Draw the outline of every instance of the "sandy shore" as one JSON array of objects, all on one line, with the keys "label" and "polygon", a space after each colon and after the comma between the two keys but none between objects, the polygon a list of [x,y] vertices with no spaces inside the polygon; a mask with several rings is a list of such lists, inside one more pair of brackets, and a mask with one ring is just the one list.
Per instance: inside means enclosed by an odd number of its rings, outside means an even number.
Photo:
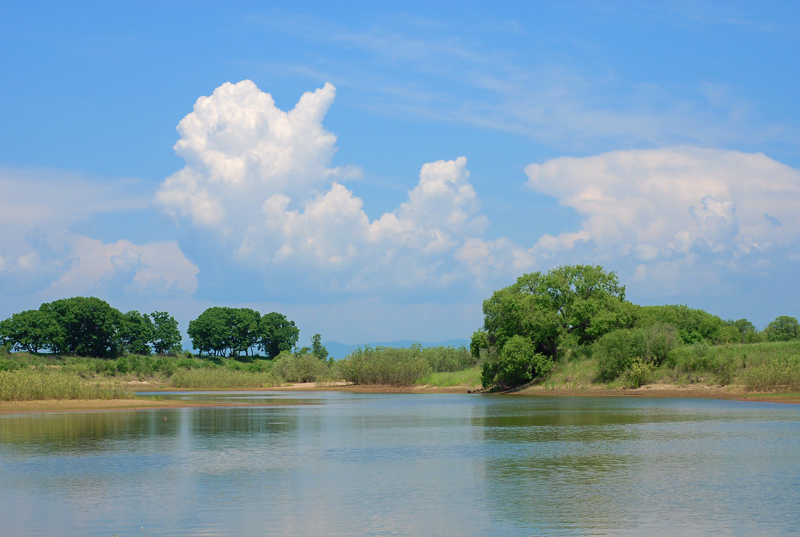
[{"label": "sandy shore", "polygon": [[[611,389],[600,387],[583,387],[576,389],[549,389],[542,386],[529,386],[508,394],[518,396],[645,397],[670,398],[711,398],[796,404],[800,404],[800,393],[746,393],[736,387],[706,386],[699,385],[683,386],[655,384],[635,389]],[[57,412],[135,410],[164,408],[266,406],[262,403],[255,404],[241,403],[213,403],[139,398],[135,399],[101,400],[57,400],[0,402],[0,414],[35,412]],[[358,393],[404,393],[411,394],[434,393],[477,393],[475,387],[461,386],[447,387],[417,386],[353,385],[340,382],[323,384],[311,383],[298,383],[277,387],[254,389],[245,391],[342,391]],[[176,390],[170,387],[141,383],[135,389],[151,391],[198,391],[194,390]]]}]

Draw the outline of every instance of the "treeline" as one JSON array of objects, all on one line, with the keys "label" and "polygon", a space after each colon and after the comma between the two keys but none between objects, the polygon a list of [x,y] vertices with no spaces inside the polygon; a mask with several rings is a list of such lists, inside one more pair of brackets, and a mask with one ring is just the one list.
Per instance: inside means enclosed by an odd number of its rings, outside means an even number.
[{"label": "treeline", "polygon": [[[182,338],[177,322],[167,311],[144,314],[134,310],[123,313],[102,300],[94,297],[74,297],[42,304],[38,310],[29,310],[14,314],[0,323],[0,343],[13,351],[26,351],[33,354],[45,352],[60,355],[112,358],[128,355],[174,354],[182,350],[181,342]],[[270,360],[282,353],[293,350],[299,338],[299,328],[283,314],[273,312],[262,315],[257,311],[247,308],[210,307],[189,323],[188,332],[193,347],[202,355],[218,357],[253,356],[259,351]],[[313,337],[313,354],[322,360],[328,357],[327,351],[320,343],[320,334]]]},{"label": "treeline", "polygon": [[124,313],[112,307],[104,301],[93,297],[74,297],[42,304],[38,310],[28,310],[15,314],[0,323],[0,345],[6,345],[13,350],[22,350],[32,353],[48,352],[61,355],[65,354],[108,358],[129,354],[168,354],[180,349],[181,337],[176,320],[166,312],[140,313],[134,310]]},{"label": "treeline", "polygon": [[523,274],[513,285],[497,291],[483,303],[484,327],[472,335],[471,350],[475,358],[482,360],[482,382],[486,388],[507,388],[545,377],[565,353],[596,358],[598,365],[597,381],[609,382],[623,375],[640,380],[646,379],[648,371],[674,361],[674,350],[681,346],[800,340],[800,325],[795,317],[779,316],[760,333],[747,319],[725,320],[707,312],[682,305],[638,306],[626,300],[624,286],[620,285],[615,272],[607,273],[599,266],[561,266],[546,273]]}]

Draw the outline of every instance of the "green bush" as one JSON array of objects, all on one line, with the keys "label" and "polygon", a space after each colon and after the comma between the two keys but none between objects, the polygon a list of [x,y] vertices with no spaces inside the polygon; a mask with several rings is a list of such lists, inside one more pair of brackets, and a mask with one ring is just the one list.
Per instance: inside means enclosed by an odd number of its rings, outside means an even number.
[{"label": "green bush", "polygon": [[282,352],[275,360],[272,370],[273,374],[287,382],[320,382],[330,380],[331,376],[331,371],[328,362],[320,359],[312,353],[293,354],[288,352]]},{"label": "green bush", "polygon": [[405,386],[414,384],[420,379],[432,371],[431,365],[419,350],[382,347],[373,348],[367,347],[353,352],[346,358],[335,363],[335,369],[338,373],[338,377],[354,384],[371,384]]},{"label": "green bush", "polygon": [[650,363],[646,362],[639,357],[636,357],[623,374],[624,385],[629,388],[637,388],[650,382],[652,377],[652,373],[654,366]]},{"label": "green bush", "polygon": [[497,359],[490,361],[485,361],[482,367],[482,383],[485,388],[496,386],[504,388],[508,388],[529,382],[535,378],[542,377],[551,371],[553,367],[553,360],[537,352],[534,343],[523,336],[515,335],[505,343]]},{"label": "green bush", "polygon": [[643,338],[637,336],[641,336],[641,331],[619,330],[605,335],[593,345],[593,356],[597,359],[598,369],[597,379],[602,382],[610,382],[617,378],[631,366],[635,357],[641,357],[643,353]]}]

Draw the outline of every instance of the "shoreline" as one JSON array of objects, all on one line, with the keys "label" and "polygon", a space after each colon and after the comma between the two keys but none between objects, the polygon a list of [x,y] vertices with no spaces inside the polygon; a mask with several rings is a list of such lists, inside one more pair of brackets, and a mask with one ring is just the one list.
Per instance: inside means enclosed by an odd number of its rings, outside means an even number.
[{"label": "shoreline", "polygon": [[[723,399],[756,402],[767,402],[787,404],[800,404],[800,393],[749,393],[729,387],[693,385],[685,386],[652,384],[633,389],[594,387],[566,388],[547,388],[543,386],[531,386],[495,395],[575,397],[625,397]],[[132,399],[85,399],[63,400],[0,401],[0,415],[26,413],[81,412],[97,412],[185,408],[224,407],[281,406],[284,403],[210,403],[175,400],[162,400],[143,397]],[[436,387],[424,385],[404,386],[370,385],[299,383],[275,387],[240,389],[177,389],[160,385],[149,385],[137,383],[136,390],[155,392],[179,392],[250,391],[255,392],[278,391],[337,391],[358,393],[409,394],[427,394],[472,393],[476,395],[488,395],[488,393],[470,386]]]}]

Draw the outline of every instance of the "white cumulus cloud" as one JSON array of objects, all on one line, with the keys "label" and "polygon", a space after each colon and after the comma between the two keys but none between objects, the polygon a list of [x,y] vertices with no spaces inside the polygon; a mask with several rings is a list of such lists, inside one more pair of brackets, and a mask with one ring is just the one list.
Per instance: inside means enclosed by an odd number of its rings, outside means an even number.
[{"label": "white cumulus cloud", "polygon": [[197,228],[216,231],[216,236],[244,264],[257,263],[259,267],[288,266],[325,275],[330,288],[355,290],[383,286],[442,285],[458,277],[460,264],[455,259],[456,251],[469,238],[483,232],[488,222],[480,213],[476,192],[470,183],[466,158],[428,163],[421,167],[419,182],[397,208],[371,221],[363,208],[363,201],[340,182],[360,174],[357,167],[330,168],[337,138],[323,127],[322,121],[336,94],[332,84],[304,95],[289,113],[277,109],[270,95],[259,90],[252,82],[224,83],[211,96],[198,99],[193,111],[180,122],[176,153],[186,161],[186,167],[165,180],[155,197],[155,203],[171,216],[188,219]]},{"label": "white cumulus cloud", "polygon": [[544,235],[530,251],[537,257],[558,256],[582,246],[593,259],[637,263],[636,273],[639,278],[652,277],[678,285],[694,278],[705,282],[714,281],[725,271],[764,270],[798,248],[800,239],[800,172],[764,155],[689,147],[677,147],[652,150],[617,151],[586,158],[561,158],[526,167],[528,186],[538,192],[556,197],[560,204],[574,209],[582,218],[580,229],[554,236]]}]

